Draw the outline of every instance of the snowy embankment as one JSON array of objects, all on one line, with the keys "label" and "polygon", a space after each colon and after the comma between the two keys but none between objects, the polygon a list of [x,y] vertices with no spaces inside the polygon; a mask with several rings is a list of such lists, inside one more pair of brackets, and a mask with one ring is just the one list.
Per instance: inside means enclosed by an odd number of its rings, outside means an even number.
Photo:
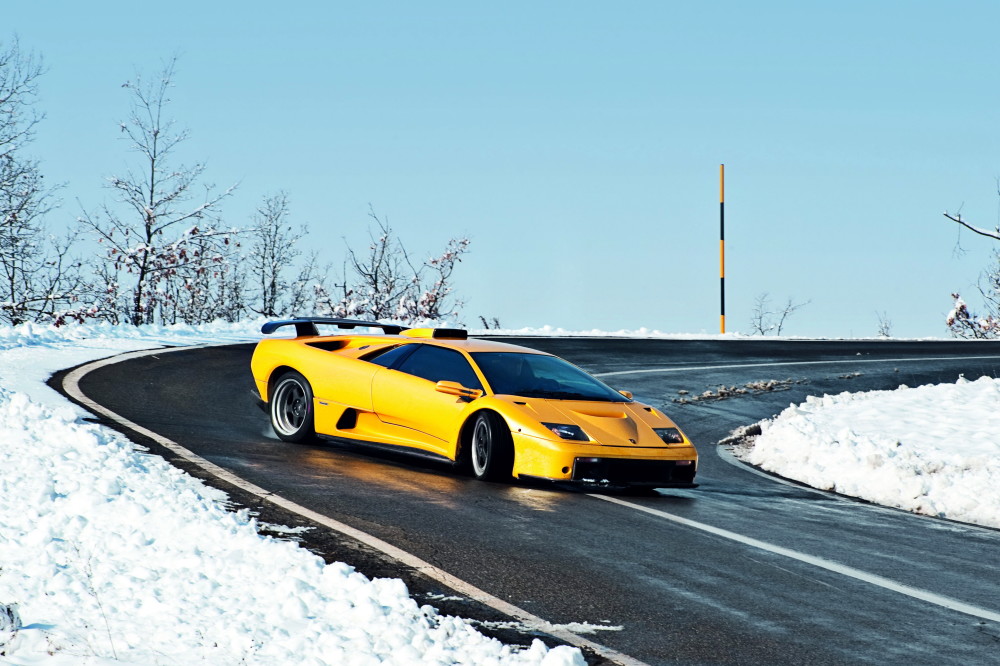
[{"label": "snowy embankment", "polygon": [[1000,528],[1000,380],[983,377],[975,381],[960,380],[954,384],[931,385],[893,390],[808,398],[805,403],[790,406],[774,418],[761,423],[761,434],[752,439],[752,446],[734,451],[740,459],[782,476],[819,488],[922,514]]},{"label": "snowy embankment", "polygon": [[224,494],[179,471],[157,456],[143,453],[114,431],[82,421],[83,413],[43,384],[52,372],[90,360],[136,349],[207,342],[246,342],[258,338],[259,323],[236,326],[146,328],[86,326],[57,329],[36,326],[0,327],[0,533],[0,662],[25,665],[112,664],[506,664],[583,665],[580,651],[567,647],[547,648],[539,640],[525,650],[504,645],[479,633],[463,619],[440,616],[433,608],[416,604],[400,579],[368,579],[344,563],[328,564],[294,543],[259,535],[256,522],[246,511],[228,511]]}]

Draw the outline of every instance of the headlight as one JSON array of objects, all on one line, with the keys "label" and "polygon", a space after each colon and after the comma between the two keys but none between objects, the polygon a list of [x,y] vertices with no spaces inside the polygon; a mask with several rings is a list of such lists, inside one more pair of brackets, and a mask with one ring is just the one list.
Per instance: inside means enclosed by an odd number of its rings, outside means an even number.
[{"label": "headlight", "polygon": [[676,428],[654,428],[654,432],[667,444],[680,444],[684,443],[684,438],[680,431]]},{"label": "headlight", "polygon": [[562,439],[584,441],[589,441],[590,439],[579,426],[570,424],[543,423],[541,424],[550,430]]}]

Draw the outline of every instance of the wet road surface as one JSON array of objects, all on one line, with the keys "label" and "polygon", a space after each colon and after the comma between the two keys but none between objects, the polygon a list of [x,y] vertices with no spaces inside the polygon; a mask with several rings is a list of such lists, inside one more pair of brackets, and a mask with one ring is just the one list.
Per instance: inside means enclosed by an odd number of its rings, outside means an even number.
[{"label": "wet road surface", "polygon": [[[699,446],[699,488],[602,497],[538,485],[478,482],[441,465],[346,445],[295,445],[276,440],[250,393],[249,346],[217,347],[160,354],[109,366],[86,376],[80,385],[90,398],[256,484],[389,542],[493,594],[556,624],[579,623],[589,639],[649,664],[686,663],[727,664],[1000,663],[1000,624],[987,613],[1000,614],[1000,533],[877,507],[775,480],[727,460],[716,445],[735,428],[771,416],[808,395],[888,388],[1000,374],[1000,347],[990,343],[885,342],[689,341],[562,338],[503,339],[558,354],[669,414]],[[370,576],[402,575],[417,597],[447,611],[472,616],[478,611],[449,600],[451,595],[338,538],[313,531],[303,537],[304,544],[326,556],[345,559]],[[749,393],[723,399],[690,400],[719,386],[748,388]],[[936,602],[957,600],[988,615],[963,613]],[[756,391],[748,386],[773,380],[776,390]],[[924,595],[907,595],[880,580]]]}]

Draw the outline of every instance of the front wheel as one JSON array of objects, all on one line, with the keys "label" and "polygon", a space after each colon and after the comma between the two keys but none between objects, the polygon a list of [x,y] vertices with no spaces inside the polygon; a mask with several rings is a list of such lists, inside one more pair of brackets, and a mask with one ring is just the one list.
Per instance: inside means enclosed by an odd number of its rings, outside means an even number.
[{"label": "front wheel", "polygon": [[306,442],[314,437],[314,419],[313,396],[310,384],[299,372],[289,371],[281,376],[275,384],[270,401],[270,419],[273,430],[281,440],[289,442]]},{"label": "front wheel", "polygon": [[511,478],[514,458],[513,443],[509,429],[502,417],[493,412],[482,412],[477,415],[473,427],[470,450],[470,459],[472,471],[476,478],[487,480],[506,480]]}]

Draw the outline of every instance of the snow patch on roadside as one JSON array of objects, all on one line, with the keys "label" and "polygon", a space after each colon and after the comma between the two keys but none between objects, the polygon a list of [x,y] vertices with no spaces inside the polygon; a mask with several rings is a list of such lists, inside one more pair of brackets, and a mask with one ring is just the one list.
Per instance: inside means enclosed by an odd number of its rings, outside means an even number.
[{"label": "snow patch on roadside", "polygon": [[733,450],[738,458],[779,475],[819,488],[922,514],[1000,528],[1000,400],[1000,380],[984,377],[972,382],[962,379],[954,384],[928,385],[914,388],[810,397],[803,403],[790,406],[773,419],[760,422],[760,435],[749,438],[753,445]]},{"label": "snow patch on roadside", "polygon": [[[573,622],[565,624],[552,624],[547,626],[547,631],[567,631],[578,635],[593,634],[603,631],[609,631],[614,632],[623,631],[624,627],[620,625],[612,625],[607,623],[601,624],[595,624],[584,622]],[[492,621],[474,621],[473,623],[479,626],[490,629],[513,629],[521,631],[526,631],[530,629],[522,623],[515,621],[500,622]]]}]

